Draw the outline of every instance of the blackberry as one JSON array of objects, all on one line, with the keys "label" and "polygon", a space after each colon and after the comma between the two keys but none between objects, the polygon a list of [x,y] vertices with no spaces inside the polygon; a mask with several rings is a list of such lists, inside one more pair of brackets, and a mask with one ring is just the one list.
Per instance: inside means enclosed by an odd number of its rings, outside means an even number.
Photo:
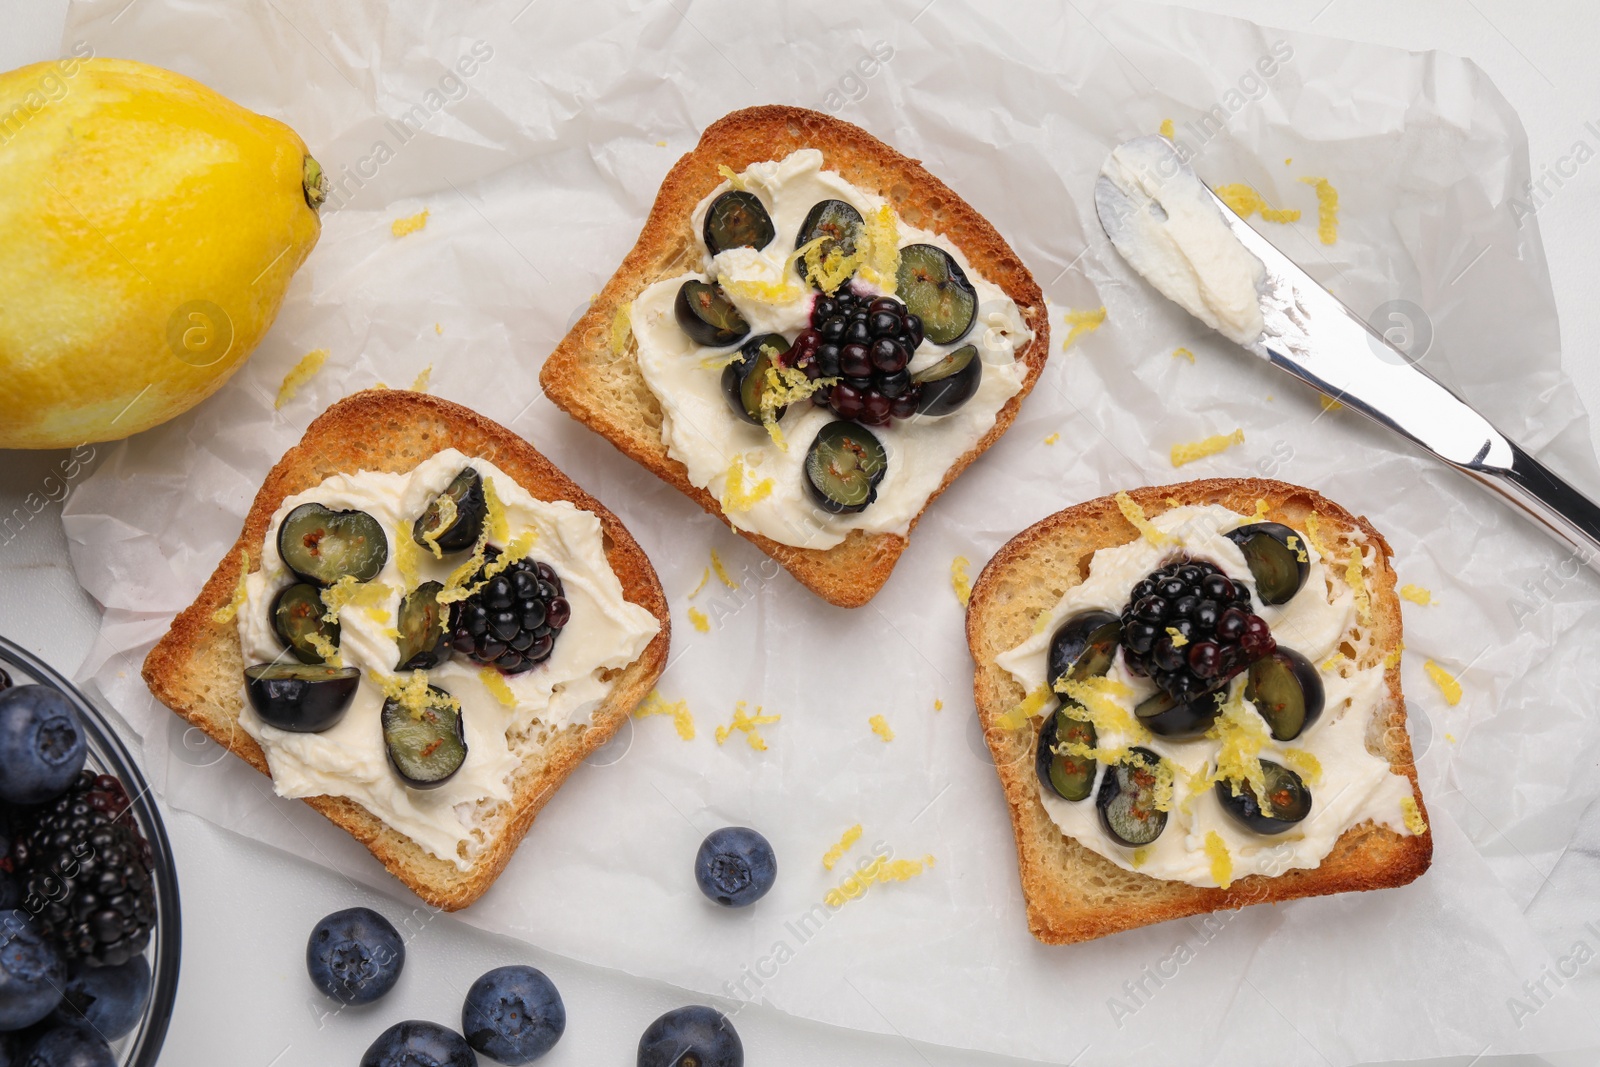
[{"label": "blackberry", "polygon": [[1151,677],[1163,691],[1180,703],[1220,688],[1254,661],[1272,654],[1277,647],[1266,621],[1253,613],[1250,593],[1242,583],[1234,582],[1209,562],[1179,556],[1136,583],[1121,614],[1123,653],[1131,672]]},{"label": "blackberry", "polygon": [[815,392],[811,398],[816,405],[830,408],[840,417],[875,426],[887,425],[892,419],[906,419],[916,413],[922,386],[913,382],[908,366],[923,337],[923,323],[895,298],[863,296],[846,287],[831,296],[819,294],[813,305],[809,327],[801,331],[794,341],[789,358],[812,379],[839,378],[838,383]]},{"label": "blackberry", "polygon": [[[454,614],[454,627],[450,637],[452,648],[480,664],[494,667],[507,674],[517,674],[531,669],[549,658],[555,641],[570,619],[571,609],[560,578],[549,564],[522,558],[486,580],[481,589],[460,603]],[[485,570],[500,554],[492,547],[486,551]],[[482,580],[480,571],[473,584]]]},{"label": "blackberry", "polygon": [[132,803],[119,779],[85,770],[64,795],[36,810],[30,829],[13,844],[13,861],[20,875],[23,907],[34,915],[44,936],[57,943],[68,960],[81,960],[96,966],[119,966],[144,952],[156,918],[150,847],[127,812]]}]

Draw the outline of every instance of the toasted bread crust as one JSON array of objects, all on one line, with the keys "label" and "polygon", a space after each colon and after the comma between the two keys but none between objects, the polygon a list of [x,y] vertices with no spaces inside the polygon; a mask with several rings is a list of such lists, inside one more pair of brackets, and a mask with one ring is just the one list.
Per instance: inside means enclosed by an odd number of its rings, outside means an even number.
[{"label": "toasted bread crust", "polygon": [[[952,466],[928,504],[1007,430],[1042,371],[1049,352],[1049,325],[1043,295],[1026,267],[985,218],[919,164],[855,126],[815,111],[785,106],[761,106],[733,112],[706,128],[695,150],[682,157],[665,178],[638,241],[608,283],[543,366],[540,383],[555,404],[608,439],[612,444],[727,524],[717,499],[689,482],[684,466],[669,456],[661,438],[662,412],[640,373],[632,337],[622,352],[612,352],[611,328],[619,311],[655,282],[697,267],[702,247],[689,222],[694,207],[722,181],[718,164],[738,171],[756,162],[779,159],[800,148],[820,149],[827,167],[857,185],[884,195],[907,222],[948,236],[982,275],[999,286],[1018,307],[1035,338],[1016,353],[1028,368],[1020,392],[1001,409],[991,430]],[[798,581],[832,604],[849,608],[865,604],[882,587],[907,544],[907,536],[851,532],[840,545],[824,550],[787,546],[755,533],[734,529],[788,569]]]},{"label": "toasted bread crust", "polygon": [[649,610],[661,622],[660,632],[633,663],[615,674],[610,696],[595,710],[591,727],[569,726],[552,736],[540,762],[517,771],[512,797],[482,854],[467,872],[431,854],[350,799],[330,796],[309,797],[304,801],[366,846],[395,876],[429,904],[452,912],[473,903],[492,885],[548,799],[588,754],[606,742],[654,685],[666,663],[671,633],[667,600],[647,556],[620,521],[519,436],[467,408],[424,394],[394,390],[367,390],[334,404],[311,424],[303,437],[272,469],[257,494],[240,535],[198,595],[146,658],[142,675],[155,697],[264,774],[271,775],[262,749],[241,727],[243,656],[236,622],[218,622],[213,615],[228,603],[241,578],[242,552],[250,552],[250,570],[260,569],[259,555],[271,518],[284,499],[316,485],[335,473],[368,470],[403,472],[449,446],[494,463],[538,499],[567,501],[601,519],[608,561],[621,582],[626,599]]},{"label": "toasted bread crust", "polygon": [[[1083,578],[1092,552],[1141,536],[1122,515],[1113,497],[1101,497],[1051,515],[1013,538],[989,561],[973,589],[967,616],[968,643],[976,665],[974,688],[977,708],[1011,813],[1030,930],[1044,944],[1070,943],[1186,916],[1296,898],[1404,885],[1423,874],[1432,859],[1432,832],[1406,836],[1369,822],[1347,829],[1319,867],[1240,878],[1227,889],[1197,887],[1128,872],[1062,834],[1044,810],[1032,764],[1040,724],[1009,732],[995,722],[1026,695],[994,658],[1029,636],[1034,619]],[[1377,562],[1364,576],[1371,595],[1376,660],[1401,645],[1401,616],[1389,546],[1371,524],[1311,490],[1283,482],[1248,479],[1215,479],[1128,491],[1150,518],[1176,505],[1218,504],[1248,515],[1265,499],[1269,519],[1303,529],[1305,516],[1314,512],[1332,537],[1348,532],[1377,547]],[[1368,735],[1368,747],[1411,781],[1413,797],[1426,818],[1407,731],[1398,662],[1385,670],[1386,698]]]}]

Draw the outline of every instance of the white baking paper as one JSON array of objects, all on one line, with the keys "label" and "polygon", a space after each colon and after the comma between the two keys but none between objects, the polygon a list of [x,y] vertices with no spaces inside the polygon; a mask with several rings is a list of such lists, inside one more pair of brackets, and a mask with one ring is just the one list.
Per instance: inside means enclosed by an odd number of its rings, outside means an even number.
[{"label": "white baking paper", "polygon": [[[1093,221],[1092,180],[1110,146],[1171,120],[1206,181],[1252,183],[1272,205],[1305,211],[1298,224],[1255,223],[1351,305],[1379,322],[1500,426],[1593,490],[1598,483],[1584,414],[1560,368],[1558,325],[1536,221],[1519,205],[1529,170],[1521,123],[1471,62],[1297,35],[1164,7],[1101,3],[970,8],[953,0],[774,8],[728,2],[619,8],[523,0],[497,4],[99,0],[74,5],[65,43],[173,67],[297,128],[333,177],[323,234],[265,343],[231,383],[189,415],[113,448],[65,508],[77,574],[106,610],[102,642],[80,673],[145,737],[145,765],[168,802],[376,885],[394,886],[362,849],[155,705],[137,677],[142,656],[231,544],[262,476],[324,406],[378,380],[402,387],[431,365],[432,388],[520,431],[622,516],[654,560],[673,603],[675,644],[661,692],[690,703],[699,732],[685,743],[663,717],[636,721],[556,796],[495,888],[463,918],[573,957],[831,1023],[1057,1062],[1348,1064],[1366,1060],[1553,1049],[1593,1042],[1600,925],[1592,869],[1564,853],[1600,796],[1596,580],[1481,490],[1207,332],[1123,267]],[[1437,849],[1432,869],[1412,886],[1175,922],[1073,947],[1042,947],[1027,934],[1006,807],[976,725],[952,559],[982,563],[1016,531],[1063,506],[1128,486],[1217,475],[1273,476],[1311,485],[1372,520],[1391,542],[1401,579],[1433,590],[1437,606],[1406,605],[1405,683]],[[812,106],[859,124],[928,166],[1003,232],[1049,294],[1056,352],[1013,428],[929,512],[883,593],[855,612],[824,606],[749,546],[538,395],[539,364],[630,248],[662,177],[706,125],[731,109],[770,101]],[[700,899],[689,872],[701,836],[728,822],[761,828],[779,852],[778,887],[754,909],[728,914]],[[832,910],[823,895],[873,850],[937,865]],[[712,737],[741,699],[783,718],[763,730],[767,751]],[[1178,471],[1167,460],[1171,444],[1241,427],[1244,444]],[[284,373],[313,348],[329,349],[328,366],[278,411],[272,402]],[[1301,177],[1327,177],[1339,191],[1338,243],[1317,241],[1315,192]],[[1067,311],[1104,307],[1106,324],[1061,351]],[[1422,671],[1428,658],[1460,676],[1465,696],[1452,708]],[[831,874],[819,862],[832,842],[858,821],[865,835]],[[691,602],[714,547],[739,588],[713,581]],[[396,239],[390,222],[427,208],[427,228]],[[709,634],[688,625],[691,604],[712,619]],[[867,724],[878,713],[896,734],[887,744]]]}]

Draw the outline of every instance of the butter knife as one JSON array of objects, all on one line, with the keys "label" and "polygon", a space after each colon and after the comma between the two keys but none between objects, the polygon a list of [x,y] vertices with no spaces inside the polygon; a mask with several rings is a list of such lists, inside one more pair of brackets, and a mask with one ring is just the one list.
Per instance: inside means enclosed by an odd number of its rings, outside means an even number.
[{"label": "butter knife", "polygon": [[[1242,347],[1334,399],[1398,433],[1497,494],[1569,550],[1576,561],[1600,569],[1600,506],[1544,466],[1455,394],[1412,363],[1409,358],[1244,221],[1202,184],[1231,233],[1265,268],[1264,282],[1258,286],[1264,329],[1258,338]],[[1129,210],[1150,210],[1150,204],[1135,204],[1104,176],[1096,183],[1096,207],[1103,227],[1114,240]],[[1190,169],[1172,153],[1176,165]]]}]

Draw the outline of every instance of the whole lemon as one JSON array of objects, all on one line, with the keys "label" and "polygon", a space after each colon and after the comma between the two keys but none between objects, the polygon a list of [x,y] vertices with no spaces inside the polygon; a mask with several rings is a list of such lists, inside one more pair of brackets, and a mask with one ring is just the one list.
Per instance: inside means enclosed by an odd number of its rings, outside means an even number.
[{"label": "whole lemon", "polygon": [[133,61],[71,57],[0,74],[0,448],[50,448],[119,439],[171,419],[211,394],[243,363],[271,326],[292,276],[318,241],[322,172],[290,127],[242,108],[190,78]]}]

